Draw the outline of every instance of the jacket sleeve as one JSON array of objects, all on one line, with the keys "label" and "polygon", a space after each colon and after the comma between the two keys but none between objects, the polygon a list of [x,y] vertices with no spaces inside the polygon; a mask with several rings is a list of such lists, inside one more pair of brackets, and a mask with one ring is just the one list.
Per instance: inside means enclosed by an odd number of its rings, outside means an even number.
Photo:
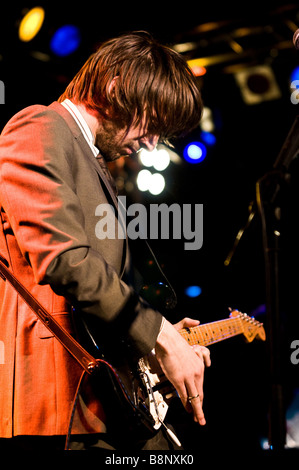
[{"label": "jacket sleeve", "polygon": [[62,295],[86,317],[96,317],[104,337],[112,330],[116,346],[118,341],[127,342],[132,355],[139,357],[149,352],[154,346],[163,317],[138,298],[129,286],[122,281],[113,267],[106,262],[101,253],[92,248],[84,229],[84,215],[77,195],[70,164],[74,139],[69,128],[62,117],[54,111],[42,106],[33,106],[18,113],[6,126],[0,138],[0,201],[8,217],[23,256],[32,268],[36,284],[49,284],[57,294]]}]

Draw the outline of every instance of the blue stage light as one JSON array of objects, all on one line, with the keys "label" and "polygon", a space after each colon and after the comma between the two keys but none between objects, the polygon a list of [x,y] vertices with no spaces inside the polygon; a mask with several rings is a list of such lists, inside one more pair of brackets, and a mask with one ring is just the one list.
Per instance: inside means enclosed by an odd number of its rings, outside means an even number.
[{"label": "blue stage light", "polygon": [[206,145],[212,146],[216,144],[216,139],[215,135],[210,132],[202,131],[200,135],[200,137]]},{"label": "blue stage light", "polygon": [[201,294],[202,290],[199,286],[195,285],[191,285],[193,286],[188,286],[185,290],[185,294],[189,297],[193,298],[197,297]]},{"label": "blue stage light", "polygon": [[183,153],[184,158],[187,162],[192,163],[199,163],[203,161],[206,156],[207,151],[205,146],[203,143],[199,142],[192,142],[187,145],[184,150]]},{"label": "blue stage light", "polygon": [[299,66],[298,66],[296,67],[295,67],[291,73],[290,77],[290,81],[292,82],[296,80],[299,80]]},{"label": "blue stage light", "polygon": [[53,52],[60,57],[64,57],[71,54],[77,50],[80,44],[81,40],[81,36],[80,31],[78,27],[74,25],[64,25],[55,32],[50,42],[50,47]]}]

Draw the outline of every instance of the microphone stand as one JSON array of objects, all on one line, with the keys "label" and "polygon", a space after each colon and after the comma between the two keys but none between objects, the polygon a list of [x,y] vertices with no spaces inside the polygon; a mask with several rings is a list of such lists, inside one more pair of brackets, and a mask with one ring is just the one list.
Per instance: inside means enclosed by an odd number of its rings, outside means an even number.
[{"label": "microphone stand", "polygon": [[299,116],[297,116],[291,128],[272,169],[256,182],[256,201],[250,205],[250,214],[244,227],[239,230],[234,244],[225,261],[225,266],[229,266],[230,262],[245,231],[251,224],[257,212],[261,220],[265,270],[266,307],[267,323],[267,338],[269,361],[270,394],[269,407],[269,445],[271,450],[281,450],[285,447],[286,439],[286,427],[282,373],[282,348],[279,288],[279,266],[280,236],[280,215],[279,198],[282,187],[287,178],[287,172],[291,162],[299,152]]}]

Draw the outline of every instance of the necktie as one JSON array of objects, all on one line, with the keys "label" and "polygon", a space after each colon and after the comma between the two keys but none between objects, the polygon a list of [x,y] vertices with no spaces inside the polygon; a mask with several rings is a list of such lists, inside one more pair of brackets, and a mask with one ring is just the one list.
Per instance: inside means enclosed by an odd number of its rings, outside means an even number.
[{"label": "necktie", "polygon": [[108,168],[105,160],[103,156],[102,155],[98,155],[100,156],[96,157],[98,162],[101,167],[102,170],[112,189],[115,195],[117,195],[117,188],[114,180]]}]

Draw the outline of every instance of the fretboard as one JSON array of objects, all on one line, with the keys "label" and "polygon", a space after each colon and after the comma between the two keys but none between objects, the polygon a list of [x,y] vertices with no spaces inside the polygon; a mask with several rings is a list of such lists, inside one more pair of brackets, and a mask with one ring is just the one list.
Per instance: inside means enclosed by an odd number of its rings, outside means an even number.
[{"label": "fretboard", "polygon": [[235,336],[243,333],[243,327],[242,320],[237,317],[226,319],[214,322],[180,330],[180,334],[187,340],[190,345],[194,345],[198,344],[203,346],[207,346],[214,343],[219,342],[233,336]]}]

